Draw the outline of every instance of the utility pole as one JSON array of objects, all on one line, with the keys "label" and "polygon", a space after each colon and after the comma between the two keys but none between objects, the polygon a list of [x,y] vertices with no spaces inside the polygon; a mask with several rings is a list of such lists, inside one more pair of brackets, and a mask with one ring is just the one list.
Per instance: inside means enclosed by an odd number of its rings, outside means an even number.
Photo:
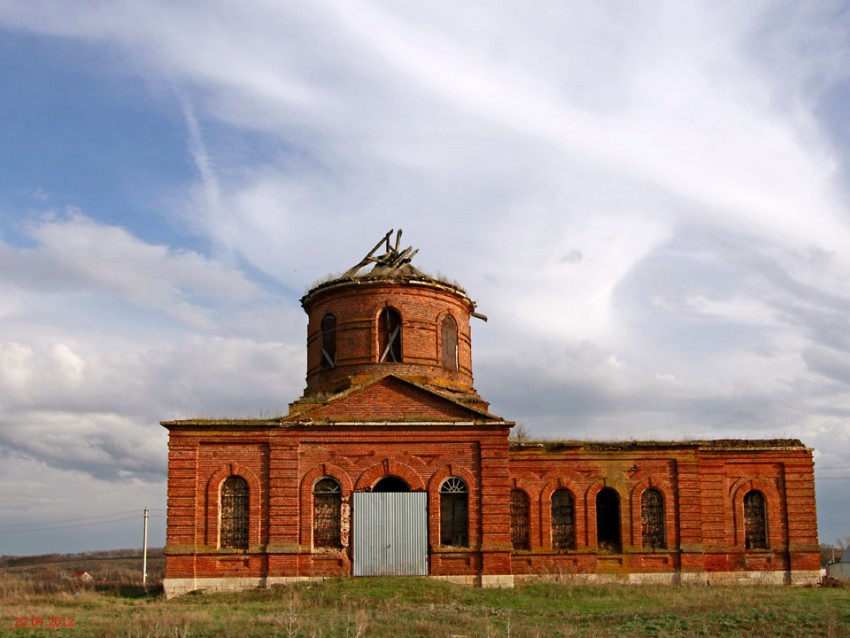
[{"label": "utility pole", "polygon": [[145,507],[144,512],[143,537],[143,587],[146,587],[147,565],[147,554],[148,532],[148,527],[149,509]]}]

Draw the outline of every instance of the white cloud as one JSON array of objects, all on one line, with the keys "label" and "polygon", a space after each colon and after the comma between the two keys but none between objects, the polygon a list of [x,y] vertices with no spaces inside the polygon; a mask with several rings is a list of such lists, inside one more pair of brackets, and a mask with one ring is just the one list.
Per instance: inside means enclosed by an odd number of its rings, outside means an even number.
[{"label": "white cloud", "polygon": [[9,342],[0,345],[0,373],[3,383],[11,390],[20,392],[26,389],[31,379],[30,370],[30,363],[34,356],[31,348],[19,343]]},{"label": "white cloud", "polygon": [[152,547],[165,545],[165,481],[142,481],[135,479],[99,479],[85,471],[61,468],[43,460],[3,453],[0,465],[0,491],[6,495],[15,495],[14,499],[4,498],[0,506],[0,543],[4,554],[13,555],[142,547],[142,510],[146,507],[153,509],[149,524],[149,542]]},{"label": "white cloud", "polygon": [[[847,157],[827,108],[829,96],[848,79],[850,35],[841,4],[798,6],[787,3],[657,3],[650,5],[387,2],[182,2],[106,3],[0,2],[0,21],[9,28],[70,37],[121,55],[127,72],[176,94],[172,107],[187,125],[187,152],[199,174],[172,212],[212,246],[211,255],[142,241],[124,229],[72,212],[29,222],[26,248],[0,243],[0,362],[0,392],[15,411],[6,437],[22,455],[48,455],[25,441],[32,431],[72,449],[74,458],[104,473],[132,460],[130,451],[108,435],[119,431],[144,452],[138,472],[156,471],[161,432],[144,445],[146,428],[160,418],[276,411],[299,394],[303,377],[304,316],[292,298],[318,277],[352,266],[385,230],[404,227],[406,239],[421,248],[418,265],[460,280],[492,321],[474,326],[477,385],[485,397],[499,397],[495,409],[541,433],[614,437],[795,436],[849,458],[846,317],[850,304]],[[76,448],[61,427],[75,420],[96,449]],[[271,292],[258,278],[286,287]]]},{"label": "white cloud", "polygon": [[11,290],[49,292],[56,294],[89,294],[115,297],[162,312],[188,324],[201,328],[211,326],[211,304],[233,304],[260,300],[267,294],[241,272],[192,252],[144,243],[122,228],[103,225],[74,211],[64,216],[47,215],[27,225],[26,233],[36,244],[36,248],[16,248],[0,242],[0,282]]},{"label": "white cloud", "polygon": [[[164,502],[163,484],[166,468],[166,433],[159,420],[197,416],[253,416],[285,413],[288,402],[299,394],[303,380],[303,314],[292,299],[279,299],[237,269],[195,253],[146,243],[124,230],[75,213],[66,216],[41,218],[26,226],[31,245],[22,248],[0,243],[0,281],[10,309],[0,320],[3,336],[0,340],[0,448],[5,456],[4,468],[28,468],[26,473],[3,472],[0,482],[14,481],[15,489],[6,490],[27,512],[34,502],[42,505],[24,516],[20,510],[4,518],[4,522],[61,520],[127,509],[126,502],[153,505]],[[93,548],[137,544],[125,540],[127,523],[119,522],[94,530],[73,528],[63,546]],[[35,533],[28,542],[0,526],[4,550],[49,551],[57,534]],[[108,488],[115,492],[108,497],[97,497]]]}]

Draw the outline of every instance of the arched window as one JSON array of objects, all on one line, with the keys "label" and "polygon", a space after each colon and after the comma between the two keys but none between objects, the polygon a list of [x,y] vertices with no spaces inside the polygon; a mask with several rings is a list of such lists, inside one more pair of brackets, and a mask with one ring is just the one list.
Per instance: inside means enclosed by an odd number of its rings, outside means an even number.
[{"label": "arched window", "polygon": [[390,308],[386,308],[379,314],[378,326],[379,362],[402,362],[402,330],[401,315],[394,309]]},{"label": "arched window", "polygon": [[336,318],[331,314],[326,314],[323,318],[321,324],[321,360],[320,365],[321,369],[333,369],[336,365]]},{"label": "arched window", "polygon": [[529,528],[530,514],[529,497],[525,492],[519,489],[513,489],[510,494],[511,528],[511,539],[514,550],[526,550],[530,549],[530,533]]},{"label": "arched window", "polygon": [[248,549],[249,516],[249,489],[247,481],[239,476],[231,476],[222,483],[220,497],[220,547],[227,548]]},{"label": "arched window", "polygon": [[468,486],[461,478],[452,476],[446,479],[440,487],[440,544],[444,546],[463,547],[468,547],[469,543],[468,536]]},{"label": "arched window", "polygon": [[446,315],[442,321],[441,332],[442,354],[442,365],[444,369],[454,371],[458,370],[458,331],[457,324],[451,315]]},{"label": "arched window", "polygon": [[620,508],[618,492],[611,488],[604,488],[597,495],[596,501],[597,527],[597,542],[599,550],[618,553],[621,551],[620,525]]},{"label": "arched window", "polygon": [[745,495],[743,503],[744,507],[745,535],[745,541],[746,549],[767,549],[768,547],[766,506],[765,497],[760,491],[752,490]]},{"label": "arched window", "polygon": [[641,498],[642,543],[644,548],[651,549],[661,549],[666,547],[666,537],[664,511],[664,499],[662,494],[658,489],[651,488],[644,491]]},{"label": "arched window", "polygon": [[319,548],[341,548],[341,486],[335,478],[325,477],[316,482],[313,491],[313,546]]},{"label": "arched window", "polygon": [[558,489],[553,492],[551,500],[552,534],[552,548],[557,549],[575,549],[575,528],[574,499],[572,493],[567,489]]}]

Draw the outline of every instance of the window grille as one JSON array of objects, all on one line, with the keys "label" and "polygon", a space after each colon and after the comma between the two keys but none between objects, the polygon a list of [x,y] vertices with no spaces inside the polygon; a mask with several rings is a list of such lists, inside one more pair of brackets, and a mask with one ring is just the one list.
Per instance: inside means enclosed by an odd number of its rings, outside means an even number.
[{"label": "window grille", "polygon": [[385,308],[379,316],[378,326],[379,362],[402,362],[402,333],[401,316],[397,311],[391,308]]},{"label": "window grille", "polygon": [[227,548],[248,549],[249,514],[249,488],[246,480],[238,476],[231,476],[222,483],[220,498],[220,547]]},{"label": "window grille", "polygon": [[458,370],[458,331],[457,324],[451,315],[446,315],[442,322],[441,331],[442,353],[442,365],[444,369],[454,371]]},{"label": "window grille", "polygon": [[597,495],[596,503],[597,525],[597,543],[600,551],[617,553],[621,552],[619,495],[613,488],[604,488]]},{"label": "window grille", "polygon": [[440,544],[444,546],[461,547],[468,547],[469,543],[468,536],[468,485],[458,477],[450,477],[442,483],[440,490]]},{"label": "window grille", "polygon": [[530,513],[529,498],[525,492],[519,489],[512,489],[510,496],[511,526],[511,539],[514,550],[526,550],[530,549],[530,538],[529,525]]},{"label": "window grille", "polygon": [[575,526],[574,499],[571,492],[566,489],[558,489],[553,492],[551,501],[552,529],[552,548],[557,549],[575,549]]},{"label": "window grille", "polygon": [[764,495],[759,491],[754,490],[747,493],[744,498],[745,541],[746,549],[768,549],[766,506]]},{"label": "window grille", "polygon": [[319,548],[341,548],[341,503],[342,499],[341,486],[335,478],[326,477],[321,479],[315,484],[313,492],[314,505],[313,516],[313,546]]},{"label": "window grille", "polygon": [[653,549],[661,549],[666,547],[666,542],[664,510],[664,501],[662,493],[658,489],[651,488],[644,491],[641,498],[642,542],[644,548]]},{"label": "window grille", "polygon": [[320,365],[321,369],[330,369],[336,367],[336,318],[330,314],[326,314],[323,318],[321,324],[321,332],[322,336],[321,349],[321,360]]}]

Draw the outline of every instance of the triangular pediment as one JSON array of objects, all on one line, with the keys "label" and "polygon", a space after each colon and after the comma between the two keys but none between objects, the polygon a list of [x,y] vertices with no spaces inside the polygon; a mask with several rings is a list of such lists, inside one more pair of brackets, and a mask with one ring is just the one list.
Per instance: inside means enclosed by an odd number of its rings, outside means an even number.
[{"label": "triangular pediment", "polygon": [[505,423],[502,419],[486,412],[466,405],[461,401],[450,398],[427,387],[394,375],[388,375],[361,385],[350,388],[285,419],[286,422],[340,423],[421,423],[425,424],[448,423]]}]

